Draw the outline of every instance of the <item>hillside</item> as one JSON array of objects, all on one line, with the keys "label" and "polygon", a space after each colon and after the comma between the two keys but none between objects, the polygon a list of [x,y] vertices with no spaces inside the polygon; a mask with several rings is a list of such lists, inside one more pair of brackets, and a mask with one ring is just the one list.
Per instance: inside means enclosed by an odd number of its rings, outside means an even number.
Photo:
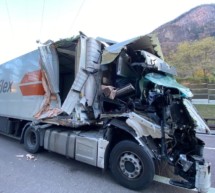
[{"label": "hillside", "polygon": [[201,39],[207,37],[211,36],[215,36],[215,4],[208,4],[206,5],[202,5],[194,8],[175,19],[161,26],[152,32],[157,34],[159,39],[160,40],[162,49],[163,49],[164,55],[168,55],[169,51],[172,50],[176,49],[177,45],[182,42],[185,41],[192,41]]}]

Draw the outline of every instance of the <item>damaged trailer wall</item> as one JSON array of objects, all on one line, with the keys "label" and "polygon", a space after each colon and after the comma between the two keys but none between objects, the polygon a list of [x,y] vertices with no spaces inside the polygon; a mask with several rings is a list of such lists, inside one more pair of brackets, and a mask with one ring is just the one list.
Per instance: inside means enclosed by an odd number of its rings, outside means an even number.
[{"label": "damaged trailer wall", "polygon": [[41,68],[39,62],[40,58],[38,50],[36,50],[29,53],[12,60],[5,63],[0,66],[0,78],[1,76],[0,85],[0,116],[17,118],[21,119],[30,120],[34,119],[33,117],[39,110],[44,99],[45,92],[42,83],[42,73]]},{"label": "damaged trailer wall", "polygon": [[[70,58],[66,62],[67,55],[62,56],[62,49],[60,50],[64,44],[64,42],[57,46],[59,47],[59,52],[56,48],[56,44],[50,41],[40,46],[38,50],[35,50],[5,63],[0,66],[0,74],[1,78],[0,83],[0,101],[1,107],[0,112],[0,116],[15,118],[26,120],[42,119],[43,118],[55,116],[61,112],[61,99],[66,100],[65,99],[74,80],[75,57]],[[63,88],[58,87],[64,83]],[[65,74],[69,75],[65,79]]]}]

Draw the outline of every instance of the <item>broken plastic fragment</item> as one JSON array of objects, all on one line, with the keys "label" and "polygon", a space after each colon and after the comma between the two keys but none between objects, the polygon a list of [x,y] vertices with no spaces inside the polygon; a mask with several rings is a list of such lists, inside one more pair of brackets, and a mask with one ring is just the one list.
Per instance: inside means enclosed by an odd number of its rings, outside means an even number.
[{"label": "broken plastic fragment", "polygon": [[35,160],[36,159],[34,155],[28,154],[26,154],[27,161],[28,160]]}]

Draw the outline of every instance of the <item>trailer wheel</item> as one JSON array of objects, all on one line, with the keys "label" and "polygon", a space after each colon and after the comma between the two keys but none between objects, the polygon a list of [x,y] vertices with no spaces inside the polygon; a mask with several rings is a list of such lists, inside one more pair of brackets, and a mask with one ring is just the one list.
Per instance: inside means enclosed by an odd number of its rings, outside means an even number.
[{"label": "trailer wheel", "polygon": [[113,149],[110,155],[110,161],[109,159],[110,169],[112,174],[116,181],[120,184],[130,189],[137,190],[143,189],[148,187],[151,183],[153,179],[155,172],[155,168],[153,160],[149,154],[144,150],[144,148],[135,143],[131,141],[122,141],[117,144]]},{"label": "trailer wheel", "polygon": [[30,153],[37,153],[40,149],[41,148],[40,145],[40,136],[39,131],[34,128],[30,126],[26,129],[24,136],[24,146],[26,150]]}]

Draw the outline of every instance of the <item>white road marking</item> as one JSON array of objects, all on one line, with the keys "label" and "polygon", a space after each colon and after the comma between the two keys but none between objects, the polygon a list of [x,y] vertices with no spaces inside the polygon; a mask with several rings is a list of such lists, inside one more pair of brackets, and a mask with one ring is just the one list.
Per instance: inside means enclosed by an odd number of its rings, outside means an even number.
[{"label": "white road marking", "polygon": [[215,148],[213,147],[204,147],[204,149],[215,150]]},{"label": "white road marking", "polygon": [[202,136],[211,137],[215,137],[215,133],[214,132],[210,134],[201,133],[197,133],[197,135]]}]

